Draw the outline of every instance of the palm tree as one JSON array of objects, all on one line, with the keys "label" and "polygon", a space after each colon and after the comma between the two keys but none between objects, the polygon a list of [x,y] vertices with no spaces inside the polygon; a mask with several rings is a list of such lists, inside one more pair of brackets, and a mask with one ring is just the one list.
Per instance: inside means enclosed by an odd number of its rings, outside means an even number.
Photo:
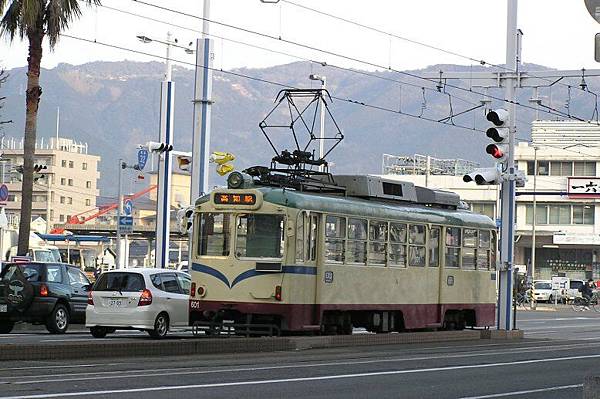
[{"label": "palm tree", "polygon": [[[47,35],[51,51],[54,48],[61,33],[68,28],[69,24],[75,19],[81,16],[81,11],[78,0],[0,0],[0,15],[4,15],[0,21],[0,35],[8,37],[11,42],[18,35],[21,40],[27,38],[29,45],[26,100],[26,115],[24,137],[24,158],[22,188],[22,202],[19,232],[18,255],[24,255],[28,252],[31,217],[34,157],[36,138],[38,106],[42,92],[39,82],[43,40]],[[101,0],[83,0],[89,4],[100,5]]]}]

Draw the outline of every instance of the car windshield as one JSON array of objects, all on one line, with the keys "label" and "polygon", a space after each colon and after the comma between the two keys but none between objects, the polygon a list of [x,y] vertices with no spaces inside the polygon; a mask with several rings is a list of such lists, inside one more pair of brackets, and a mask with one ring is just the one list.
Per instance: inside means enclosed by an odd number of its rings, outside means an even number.
[{"label": "car windshield", "polygon": [[92,289],[95,291],[109,291],[132,292],[142,292],[145,288],[144,278],[140,273],[121,272],[116,272],[112,273],[106,273],[102,274]]},{"label": "car windshield", "polygon": [[31,282],[38,282],[43,281],[42,277],[44,270],[44,265],[38,264],[33,264],[21,263],[19,264],[11,264],[5,267],[3,271],[0,275],[2,277],[1,280],[8,281],[13,277],[18,268],[26,279]]},{"label": "car windshield", "polygon": [[539,282],[534,284],[534,288],[536,289],[543,290],[551,290],[552,288],[552,284],[547,282]]},{"label": "car windshield", "polygon": [[50,249],[51,252],[54,258],[54,261],[59,263],[62,262],[60,252],[57,248],[55,249]]}]

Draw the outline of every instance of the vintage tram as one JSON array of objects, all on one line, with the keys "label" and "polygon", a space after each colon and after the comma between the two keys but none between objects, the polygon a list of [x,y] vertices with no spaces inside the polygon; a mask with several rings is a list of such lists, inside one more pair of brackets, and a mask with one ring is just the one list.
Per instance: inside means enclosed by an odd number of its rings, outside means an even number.
[{"label": "vintage tram", "polygon": [[485,327],[495,323],[496,254],[496,226],[488,217],[468,211],[456,194],[375,176],[333,176],[337,190],[326,184],[300,184],[292,188],[279,184],[271,184],[234,172],[228,178],[228,188],[216,189],[196,202],[194,210],[194,232],[190,273],[193,281],[190,302],[190,324],[210,327],[209,332],[223,323],[246,328],[269,326],[283,333],[349,334],[358,326],[374,332],[384,332],[438,328],[461,329],[467,326]]}]

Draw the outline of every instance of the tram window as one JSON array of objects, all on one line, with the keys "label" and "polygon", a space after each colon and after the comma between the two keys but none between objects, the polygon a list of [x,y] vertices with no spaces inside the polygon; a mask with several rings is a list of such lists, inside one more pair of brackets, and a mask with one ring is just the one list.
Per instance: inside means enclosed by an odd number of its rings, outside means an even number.
[{"label": "tram window", "polygon": [[295,257],[297,262],[304,262],[304,244],[305,240],[304,229],[304,213],[299,213],[297,218],[296,231],[296,253]]},{"label": "tram window", "polygon": [[309,217],[310,224],[307,226],[308,230],[308,240],[307,251],[305,259],[313,261],[316,260],[317,245],[318,225],[318,215],[313,215]]},{"label": "tram window", "polygon": [[461,229],[457,227],[446,227],[446,235],[445,242],[446,246],[445,251],[445,263],[446,267],[452,268],[456,268],[460,267],[461,237]]},{"label": "tram window", "polygon": [[477,269],[482,270],[489,269],[490,265],[490,246],[491,240],[490,231],[486,230],[480,230],[479,235],[477,255]]},{"label": "tram window", "polygon": [[390,243],[389,264],[392,266],[400,266],[405,267],[407,264],[407,249],[406,245],[407,233],[407,225],[400,223],[390,223],[390,235],[389,239]]},{"label": "tram window", "polygon": [[490,239],[491,241],[490,235],[490,231],[484,230],[480,230],[479,233],[479,248],[483,248],[488,249],[490,248]]},{"label": "tram window", "polygon": [[407,230],[407,225],[405,224],[391,223],[390,228],[390,242],[399,242],[404,243],[406,242]]},{"label": "tram window", "polygon": [[368,264],[385,265],[386,261],[387,246],[386,243],[387,238],[388,222],[373,221],[369,221],[369,238],[370,240],[368,252]]},{"label": "tram window", "polygon": [[424,225],[409,225],[409,266],[417,266],[421,267],[425,266],[426,260],[425,233],[426,230]]},{"label": "tram window", "polygon": [[436,226],[430,229],[428,244],[429,252],[429,266],[434,267],[439,267],[439,256],[440,248],[439,250],[440,242],[440,234],[441,228]]},{"label": "tram window", "polygon": [[236,250],[236,257],[264,258],[282,258],[284,247],[284,217],[281,215],[257,214],[241,214],[237,217]]},{"label": "tram window", "polygon": [[367,257],[367,220],[350,218],[348,220],[348,240],[346,246],[346,262],[354,264],[365,264]]},{"label": "tram window", "polygon": [[229,235],[230,215],[221,213],[201,213],[199,216],[200,226],[198,240],[198,248],[197,253],[201,256],[228,256],[230,241]]},{"label": "tram window", "polygon": [[475,229],[464,229],[463,233],[464,233],[463,245],[466,247],[477,247],[477,230]]},{"label": "tram window", "polygon": [[462,265],[463,269],[473,270],[475,269],[476,261],[476,250],[472,248],[465,248],[467,247],[463,248],[462,257]]},{"label": "tram window", "polygon": [[325,227],[326,232],[325,249],[325,256],[327,261],[341,263],[344,261],[344,243],[346,235],[346,219],[342,217],[332,216],[327,216]]},{"label": "tram window", "polygon": [[489,259],[490,261],[490,269],[492,270],[496,270],[496,258],[497,250],[496,233],[495,231],[491,231],[491,247]]}]

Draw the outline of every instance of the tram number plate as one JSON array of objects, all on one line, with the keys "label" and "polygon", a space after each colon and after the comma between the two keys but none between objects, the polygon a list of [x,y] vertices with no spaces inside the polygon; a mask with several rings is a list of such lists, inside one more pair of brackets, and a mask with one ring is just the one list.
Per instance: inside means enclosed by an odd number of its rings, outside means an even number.
[{"label": "tram number plate", "polygon": [[119,308],[123,306],[123,300],[119,298],[110,298],[108,303],[108,307],[115,308]]},{"label": "tram number plate", "polygon": [[4,304],[0,305],[0,313],[4,313],[8,312],[7,304]]}]

